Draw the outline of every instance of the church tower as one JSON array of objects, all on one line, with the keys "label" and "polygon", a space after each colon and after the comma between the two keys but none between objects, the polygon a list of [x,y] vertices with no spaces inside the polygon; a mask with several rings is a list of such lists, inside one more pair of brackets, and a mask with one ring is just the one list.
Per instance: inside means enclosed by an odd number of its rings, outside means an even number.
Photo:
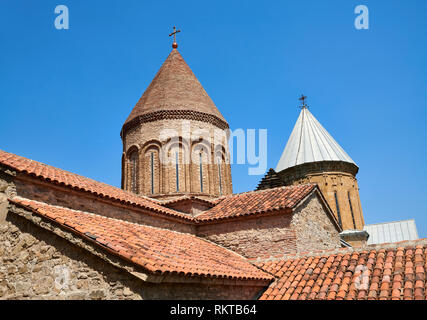
[{"label": "church tower", "polygon": [[232,186],[228,142],[228,124],[178,51],[176,41],[174,41],[171,52],[140,99],[135,106],[124,124],[121,133],[123,144],[122,167],[122,188],[141,195],[161,199],[173,199],[184,195],[208,198],[231,194]]},{"label": "church tower", "polygon": [[304,101],[306,97],[302,96],[301,112],[299,116],[275,170],[271,169],[260,183],[257,189],[263,189],[281,185],[296,185],[306,183],[316,183],[333,211],[343,230],[363,230],[364,222],[359,194],[359,190],[356,175],[359,169],[357,165],[336,141],[332,137],[311,113]]}]

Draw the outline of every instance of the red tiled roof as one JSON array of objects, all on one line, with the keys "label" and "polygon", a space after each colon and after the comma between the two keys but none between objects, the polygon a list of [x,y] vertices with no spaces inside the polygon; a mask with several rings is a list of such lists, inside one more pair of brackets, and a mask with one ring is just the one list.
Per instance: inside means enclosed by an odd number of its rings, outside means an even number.
[{"label": "red tiled roof", "polygon": [[211,207],[213,207],[216,203],[217,198],[215,199],[209,199],[203,198],[199,196],[189,195],[184,195],[174,199],[166,200],[162,201],[161,205],[167,206],[181,202],[186,201],[190,201],[188,200],[202,202],[206,204]]},{"label": "red tiled roof", "polygon": [[0,150],[0,163],[17,171],[36,177],[40,178],[46,181],[63,185],[77,190],[89,192],[97,196],[114,200],[144,208],[154,212],[182,218],[189,220],[194,220],[191,217],[160,205],[158,201],[134,194],[112,186],[58,168],[38,162],[33,160]]},{"label": "red tiled roof", "polygon": [[8,167],[14,170],[31,176],[36,177],[48,182],[65,186],[77,190],[91,193],[96,196],[143,208],[156,213],[160,213],[164,215],[184,219],[190,222],[200,223],[269,212],[282,209],[291,209],[309,194],[316,188],[316,184],[309,184],[276,188],[264,190],[247,192],[208,200],[197,197],[193,198],[205,202],[213,207],[196,217],[168,208],[169,205],[184,199],[192,199],[187,196],[173,200],[164,202],[129,192],[123,190],[64,170],[0,150],[0,164]]},{"label": "red tiled roof", "polygon": [[373,248],[369,247],[365,250],[343,249],[338,253],[320,256],[308,256],[295,259],[283,259],[257,263],[259,267],[279,278],[263,293],[261,299],[272,300],[303,300],[307,299],[328,300],[342,299],[355,300],[426,300],[427,244],[427,239],[413,241],[407,241],[395,244],[377,246]]},{"label": "red tiled roof", "polygon": [[27,208],[36,214],[47,218],[71,230],[77,234],[93,241],[102,247],[106,248],[125,259],[129,260],[153,273],[166,274],[170,273],[191,276],[219,277],[223,278],[272,280],[273,277],[254,266],[242,257],[233,252],[192,235],[135,224],[98,215],[52,206],[31,200],[15,198],[9,202]]},{"label": "red tiled roof", "polygon": [[263,213],[275,210],[286,209],[292,209],[302,200],[312,192],[316,188],[316,184],[303,184],[305,185],[290,186],[236,194],[220,198],[217,205],[213,208],[196,217],[198,221],[210,221],[236,217],[246,216],[246,215]]}]

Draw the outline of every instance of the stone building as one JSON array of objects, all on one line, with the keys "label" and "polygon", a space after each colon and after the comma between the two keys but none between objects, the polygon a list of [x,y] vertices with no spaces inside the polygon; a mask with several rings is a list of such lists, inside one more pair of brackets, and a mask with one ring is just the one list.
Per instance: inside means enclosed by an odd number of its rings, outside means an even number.
[{"label": "stone building", "polygon": [[[330,202],[329,189],[316,180],[298,178],[287,186],[282,186],[282,177],[271,170],[268,182],[278,186],[233,195],[232,189],[226,131],[228,125],[180,55],[175,44],[172,52],[124,124],[121,134],[123,142],[121,189],[17,155],[0,150],[0,299],[425,299],[425,277],[427,261],[427,242],[422,240],[390,245],[353,247],[342,239],[343,227],[347,227],[350,216],[337,214]],[[330,179],[346,172],[342,167],[335,167]],[[360,213],[357,223],[364,225]],[[302,116],[310,116],[307,109]]]},{"label": "stone building", "polygon": [[339,222],[343,230],[363,230],[364,222],[356,175],[359,169],[357,165],[311,113],[303,103],[301,112],[289,138],[285,148],[275,170],[271,169],[261,181],[258,186],[258,190],[285,185],[297,185],[303,183],[316,183],[324,196]]},{"label": "stone building", "polygon": [[124,124],[121,133],[123,144],[122,186],[125,190],[159,199],[169,199],[182,195],[192,195],[204,197],[215,197],[232,194],[231,172],[229,160],[228,138],[227,134],[228,124],[176,48],[174,48],[139,101],[135,106]]}]

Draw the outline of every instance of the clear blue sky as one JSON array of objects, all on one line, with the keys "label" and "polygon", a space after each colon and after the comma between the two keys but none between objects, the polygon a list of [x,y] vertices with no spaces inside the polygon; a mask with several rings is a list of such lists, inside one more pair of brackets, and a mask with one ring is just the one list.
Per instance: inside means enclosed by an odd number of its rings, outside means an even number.
[{"label": "clear blue sky", "polygon": [[[299,113],[298,98],[301,93],[308,94],[311,111],[360,167],[358,178],[366,223],[415,218],[421,237],[427,237],[426,183],[427,179],[426,122],[427,112],[427,0],[368,1],[339,0],[258,1],[49,1],[16,1],[0,2],[0,148],[120,187],[121,140],[119,134],[122,124],[170,51],[171,41],[168,34],[175,23],[183,32],[178,35],[180,51],[232,128],[268,128],[268,166],[275,167]],[[248,166],[234,164],[232,173],[235,193],[254,189],[262,176],[247,176]],[[354,7],[360,4],[368,5],[370,13],[370,30],[354,29]],[[54,29],[55,5],[66,4],[70,11],[70,30]]]}]

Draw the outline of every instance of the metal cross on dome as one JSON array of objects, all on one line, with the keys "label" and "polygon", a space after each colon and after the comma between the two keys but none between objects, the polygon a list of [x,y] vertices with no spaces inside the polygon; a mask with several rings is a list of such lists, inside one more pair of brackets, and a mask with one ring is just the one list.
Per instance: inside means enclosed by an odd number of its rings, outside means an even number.
[{"label": "metal cross on dome", "polygon": [[168,35],[171,36],[173,35],[174,36],[174,40],[172,46],[175,50],[178,46],[176,42],[176,34],[182,31],[180,30],[176,30],[176,29],[175,25],[173,28],[174,30],[173,32]]},{"label": "metal cross on dome", "polygon": [[305,101],[307,97],[308,96],[304,96],[303,93],[299,99],[302,103],[302,104],[301,108],[305,108],[308,107],[305,102]]}]

